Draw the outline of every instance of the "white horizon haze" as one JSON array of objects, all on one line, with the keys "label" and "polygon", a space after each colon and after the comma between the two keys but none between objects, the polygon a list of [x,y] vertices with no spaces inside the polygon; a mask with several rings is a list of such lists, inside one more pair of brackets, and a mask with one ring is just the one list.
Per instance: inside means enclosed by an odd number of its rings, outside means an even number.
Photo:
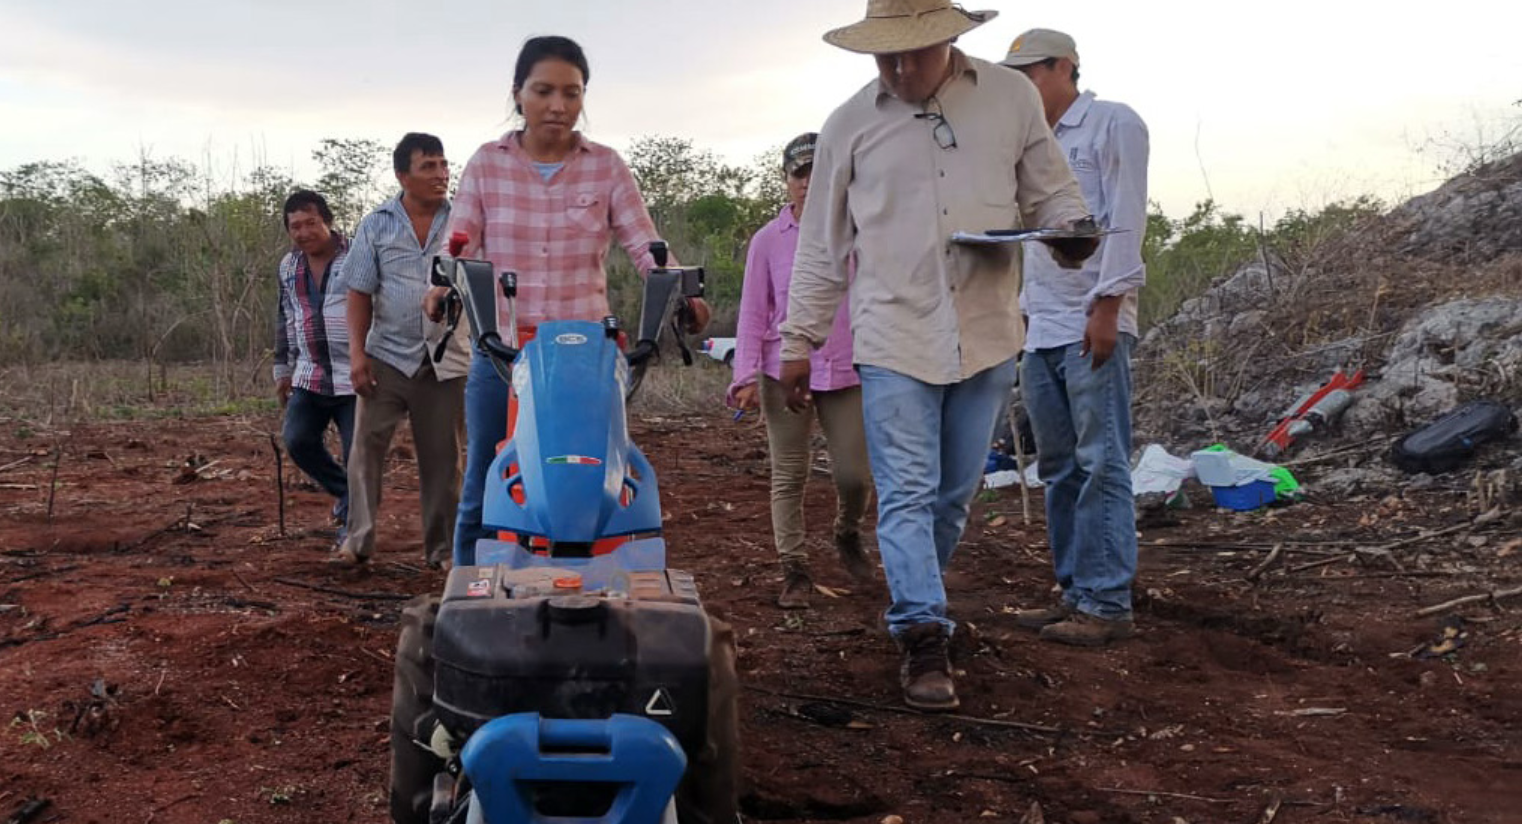
[{"label": "white horizon haze", "polygon": [[[229,176],[268,163],[309,181],[317,176],[311,153],[323,138],[369,138],[390,146],[406,130],[439,134],[457,170],[478,146],[509,129],[508,96],[517,49],[529,35],[564,34],[585,46],[591,69],[584,129],[591,138],[623,150],[640,135],[674,136],[739,165],[821,123],[833,108],[874,76],[872,60],[823,43],[823,31],[861,19],[866,0],[742,3],[725,0],[562,0],[552,3],[445,0],[437,3],[153,0],[130,4],[97,0],[0,0],[0,171],[36,161],[76,160],[97,173],[146,151],[156,158],[178,157]],[[1015,35],[1032,26],[1062,29],[1078,40],[1082,87],[1137,109],[1151,133],[1150,195],[1170,217],[1181,218],[1208,196],[1229,212],[1271,215],[1369,193],[1391,203],[1437,186],[1454,149],[1479,145],[1522,120],[1522,52],[1513,45],[1522,5],[1489,0],[1443,9],[1406,0],[1243,4],[1184,1],[1141,4],[1098,0],[1085,4],[967,3],[1001,13],[957,43],[972,56],[998,61]]]}]

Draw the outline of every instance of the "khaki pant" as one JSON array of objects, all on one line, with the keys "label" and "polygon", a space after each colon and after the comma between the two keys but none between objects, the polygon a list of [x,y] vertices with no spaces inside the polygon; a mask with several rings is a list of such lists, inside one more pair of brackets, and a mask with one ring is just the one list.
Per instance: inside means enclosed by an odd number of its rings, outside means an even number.
[{"label": "khaki pant", "polygon": [[[783,564],[804,563],[807,559],[803,505],[805,487],[811,467],[810,439],[813,414],[788,412],[781,383],[762,374],[759,389],[767,429],[771,466],[771,508],[775,545]],[[813,406],[825,435],[837,497],[837,511],[833,529],[837,536],[857,534],[871,494],[871,479],[864,430],[861,390],[859,386],[813,394]]]},{"label": "khaki pant", "polygon": [[428,361],[410,378],[389,365],[374,360],[376,387],[372,397],[358,399],[354,437],[348,467],[350,502],[346,547],[357,556],[368,557],[374,550],[376,517],[381,499],[385,462],[394,433],[405,415],[410,421],[418,467],[425,559],[431,563],[441,563],[452,558],[453,531],[461,481],[460,447],[464,439],[463,401],[464,377],[440,381],[435,378],[432,364]]}]

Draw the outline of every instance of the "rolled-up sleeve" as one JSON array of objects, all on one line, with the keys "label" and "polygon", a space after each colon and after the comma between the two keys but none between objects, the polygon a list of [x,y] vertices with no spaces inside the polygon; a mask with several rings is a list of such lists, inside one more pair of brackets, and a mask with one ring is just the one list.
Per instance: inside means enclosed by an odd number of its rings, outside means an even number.
[{"label": "rolled-up sleeve", "polygon": [[[623,159],[614,155],[612,161],[615,165],[610,201],[610,221],[616,239],[634,264],[637,272],[642,279],[656,265],[650,250],[650,244],[659,238],[636,181]],[[677,265],[673,255],[667,261],[667,265]]]},{"label": "rolled-up sleeve", "polygon": [[1147,169],[1149,157],[1149,136],[1144,122],[1130,108],[1122,107],[1110,124],[1101,183],[1109,215],[1104,216],[1107,228],[1127,230],[1107,237],[1102,246],[1098,281],[1088,297],[1090,303],[1101,297],[1124,295],[1143,286],[1146,280],[1141,248],[1147,225]]},{"label": "rolled-up sleeve", "polygon": [[768,242],[771,236],[771,223],[754,234],[749,247],[742,285],[742,293],[738,315],[731,390],[756,382],[762,366],[763,354],[763,342],[771,312],[772,276],[769,263]]},{"label": "rolled-up sleeve", "polygon": [[292,284],[286,279],[286,274],[289,257],[282,261],[277,275],[278,282],[277,319],[275,333],[273,376],[276,381],[292,377],[299,355],[297,343],[299,333],[296,327],[296,312],[293,303]]},{"label": "rolled-up sleeve", "polygon": [[466,165],[460,179],[460,185],[452,201],[448,231],[449,237],[463,233],[469,240],[458,256],[462,258],[477,257],[482,249],[485,215],[482,194],[482,176],[488,173],[487,166],[488,160],[483,154],[490,149],[483,148],[477,151]]},{"label": "rolled-up sleeve", "polygon": [[[1029,227],[1059,227],[1089,215],[1080,187],[1073,175],[1057,139],[1045,121],[1036,116],[1030,119],[1024,138],[1024,148],[1016,165],[1017,200],[1024,224]],[[1043,105],[1034,86],[1027,81],[1019,86],[1019,93],[1027,96],[1024,106],[1040,113]]]},{"label": "rolled-up sleeve", "polygon": [[789,288],[787,320],[780,327],[783,361],[808,359],[811,350],[821,347],[833,328],[837,310],[849,287],[848,263],[855,239],[855,231],[849,208],[848,193],[853,173],[850,148],[827,121],[817,142],[810,188],[800,223],[800,235]]}]

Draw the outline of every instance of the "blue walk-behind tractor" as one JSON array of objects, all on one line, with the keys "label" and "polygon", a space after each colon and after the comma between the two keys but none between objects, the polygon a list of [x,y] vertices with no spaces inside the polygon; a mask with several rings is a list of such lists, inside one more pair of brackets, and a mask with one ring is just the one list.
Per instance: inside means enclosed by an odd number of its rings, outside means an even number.
[{"label": "blue walk-behind tractor", "polygon": [[663,330],[677,326],[687,298],[702,295],[702,269],[666,267],[664,243],[653,247],[658,267],[647,276],[638,338],[626,355],[616,320],[548,322],[518,351],[497,330],[496,293],[515,299],[514,275],[497,276],[486,262],[444,258],[436,262],[434,279],[452,287],[451,304],[464,309],[478,349],[511,384],[519,407],[510,438],[492,463],[485,487],[483,522],[497,537],[477,543],[474,564],[451,569],[443,594],[416,599],[403,612],[393,695],[391,809],[396,824],[525,824],[537,822],[726,823],[736,822],[737,717],[733,635],[729,627],[704,613],[690,574],[667,569],[657,479],[647,459],[628,439],[625,402],[649,361],[658,355]]}]

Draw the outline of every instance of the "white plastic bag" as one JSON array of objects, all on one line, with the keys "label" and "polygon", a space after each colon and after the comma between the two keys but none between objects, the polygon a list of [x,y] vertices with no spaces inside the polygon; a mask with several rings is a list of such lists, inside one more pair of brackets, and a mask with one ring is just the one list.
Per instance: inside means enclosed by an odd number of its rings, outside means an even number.
[{"label": "white plastic bag", "polygon": [[1183,481],[1195,475],[1194,465],[1190,460],[1173,456],[1158,444],[1151,444],[1145,448],[1132,474],[1133,493],[1137,496],[1153,493],[1160,493],[1169,497],[1180,488]]}]

